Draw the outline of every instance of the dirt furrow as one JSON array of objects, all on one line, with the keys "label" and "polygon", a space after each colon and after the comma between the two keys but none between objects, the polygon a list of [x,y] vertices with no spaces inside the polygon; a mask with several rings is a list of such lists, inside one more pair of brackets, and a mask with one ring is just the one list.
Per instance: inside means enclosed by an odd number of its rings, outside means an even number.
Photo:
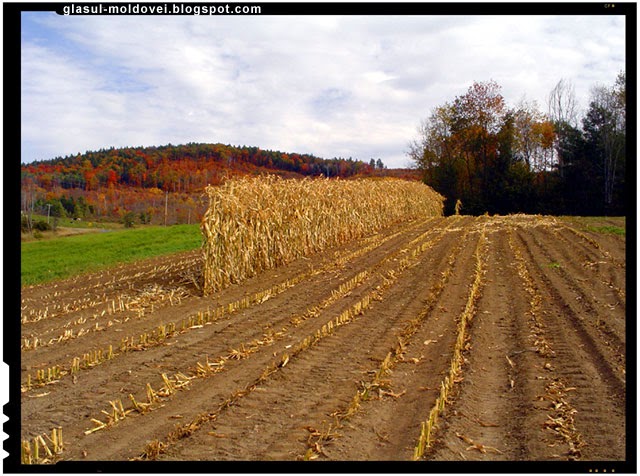
[{"label": "dirt furrow", "polygon": [[[396,280],[402,273],[402,269],[406,269],[406,265],[401,264],[401,269],[395,272],[391,271],[387,273],[387,276],[381,284],[368,293],[365,297],[372,296],[377,300],[377,295],[389,286],[393,286]],[[308,345],[306,343],[301,347],[297,344],[292,351],[296,357],[296,362],[303,358],[310,352],[314,350],[315,346],[319,340],[314,340],[316,344],[312,343],[312,346],[310,350],[306,350],[301,357],[297,357],[299,350],[307,349]],[[354,316],[357,319],[351,320],[347,331],[348,333],[350,328],[357,327],[357,322],[359,322],[359,318],[356,317],[359,313],[357,310]],[[257,394],[252,390],[260,391],[253,386],[252,385],[251,389],[251,397],[253,397]],[[242,398],[241,404],[244,404],[246,398]],[[212,419],[212,417],[207,417],[205,414],[204,419]],[[315,334],[317,337],[320,330],[318,329]],[[454,223],[454,220],[450,220],[450,224]],[[340,328],[340,332],[344,332],[344,329]],[[425,249],[422,245],[419,249]],[[330,333],[330,337],[334,336]],[[324,344],[324,340],[320,342]],[[217,420],[217,416],[215,416],[215,420]],[[325,327],[323,326],[323,332]],[[288,363],[288,357],[286,361]],[[290,367],[293,364],[289,364]],[[265,382],[261,382],[261,386],[262,384]],[[305,343],[307,340],[305,338]],[[226,417],[226,412],[224,416]],[[424,251],[419,252],[423,253]],[[197,426],[200,428],[200,425]],[[337,322],[337,316],[336,319]]]},{"label": "dirt furrow", "polygon": [[533,453],[540,459],[550,458],[551,452],[542,429],[546,415],[539,407],[539,396],[544,393],[544,384],[539,378],[545,360],[536,353],[532,336],[531,296],[518,275],[516,260],[509,247],[507,229],[502,226],[489,236],[486,282],[478,306],[478,311],[470,328],[470,347],[467,353],[463,380],[445,419],[445,430],[428,459],[443,461],[458,460],[504,460],[517,461],[529,459]]},{"label": "dirt furrow", "polygon": [[[603,461],[625,459],[625,383],[618,375],[612,362],[608,361],[586,329],[580,318],[569,305],[547,275],[546,269],[540,266],[540,259],[531,248],[527,247],[527,241],[519,231],[518,237],[529,265],[532,276],[547,299],[542,302],[544,311],[542,317],[546,331],[546,336],[555,355],[545,366],[565,388],[571,405],[575,410],[572,419],[577,432],[581,434],[585,444],[577,450],[577,457],[583,460]],[[562,458],[564,454],[558,454],[557,457]]]},{"label": "dirt furrow", "polygon": [[[177,276],[167,273],[162,275],[166,283],[160,282],[149,283],[145,280],[130,279],[127,292],[112,296],[103,293],[95,298],[99,302],[106,302],[97,314],[81,309],[69,312],[65,319],[49,318],[35,322],[22,324],[25,339],[38,337],[40,341],[47,341],[47,334],[52,334],[57,330],[59,335],[73,329],[76,336],[81,329],[85,331],[96,325],[103,330],[110,330],[114,323],[122,324],[125,319],[144,322],[141,318],[150,313],[152,319],[161,306],[160,298],[164,296],[179,302],[181,296],[173,296],[177,291],[195,296],[200,292],[193,286],[173,285],[169,287],[167,283],[175,283]],[[285,279],[307,271],[312,267],[321,268],[332,263],[349,261],[360,254],[362,250],[379,247],[396,246],[405,234],[409,236],[424,223],[414,222],[397,229],[391,229],[335,251],[298,260],[284,267],[263,272],[259,279],[249,279],[241,286],[232,286],[217,293],[209,299],[224,303],[235,300],[260,283],[278,278]],[[75,290],[71,287],[65,287],[66,291],[55,291],[60,300],[67,294],[75,295]],[[138,302],[147,298],[146,306]],[[73,345],[73,342],[65,341],[65,344]],[[134,323],[128,321],[128,328]],[[167,268],[172,265],[168,264],[162,267]],[[100,337],[92,334],[92,338]]]},{"label": "dirt furrow", "polygon": [[[424,259],[407,270],[388,292],[380,296],[382,302],[374,302],[361,317],[310,349],[271,379],[259,387],[230,411],[213,423],[213,433],[226,435],[212,442],[211,434],[200,431],[172,448],[166,457],[170,459],[182,459],[195,452],[202,452],[206,447],[211,459],[296,459],[305,455],[307,438],[318,432],[341,432],[331,426],[333,422],[332,411],[338,405],[347,405],[361,380],[366,379],[373,362],[380,362],[395,343],[395,336],[420,307],[420,302],[424,297],[426,274],[432,275],[431,281],[437,278],[439,268],[434,269],[432,261]],[[437,257],[457,239],[459,232],[448,234],[445,241],[427,252],[429,256]],[[266,414],[260,411],[267,403],[273,410]],[[386,308],[385,302],[393,302],[392,310]]]},{"label": "dirt furrow", "polygon": [[623,310],[626,310],[626,272],[624,268],[603,257],[600,251],[589,244],[575,239],[575,235],[569,231],[568,227],[554,227],[550,229],[558,239],[569,249],[578,255],[573,264],[575,266],[581,264],[583,268],[592,275],[588,277],[584,277],[585,281],[598,280],[598,285],[602,284],[610,290],[603,295],[608,296],[613,292],[618,297],[617,302],[613,301],[614,306],[621,306]]},{"label": "dirt furrow", "polygon": [[[85,353],[95,349],[106,349],[111,345],[114,350],[121,347],[123,338],[138,340],[138,336],[146,334],[156,330],[157,326],[168,324],[173,321],[179,327],[181,319],[176,319],[176,316],[193,316],[197,313],[226,307],[228,303],[244,299],[252,295],[252,290],[269,289],[274,278],[283,283],[293,280],[303,286],[302,281],[307,280],[320,272],[337,273],[346,266],[343,275],[349,275],[351,267],[367,266],[368,260],[375,260],[385,255],[388,250],[398,248],[405,240],[414,239],[421,224],[414,224],[388,236],[383,236],[380,245],[360,257],[360,248],[355,248],[356,254],[352,260],[348,257],[354,255],[353,251],[346,252],[336,252],[333,259],[322,259],[313,269],[310,260],[300,260],[290,266],[264,273],[261,277],[249,281],[242,287],[233,287],[223,291],[214,296],[215,300],[195,297],[170,308],[157,310],[146,319],[123,323],[105,328],[100,332],[92,336],[91,347],[87,349],[86,338],[68,340],[63,347],[37,349],[23,354],[23,370],[27,372],[56,365],[70,367],[72,357],[82,357]],[[315,284],[312,288],[320,292],[326,287],[326,283]],[[431,227],[438,220],[429,220],[422,226]],[[284,291],[296,292],[285,287]],[[271,297],[274,293],[270,293],[265,299]],[[286,297],[286,292],[284,296],[279,296],[280,300]],[[286,307],[286,299],[282,305]]]},{"label": "dirt furrow", "polygon": [[622,236],[604,231],[596,231],[599,226],[613,226],[619,228],[626,229],[626,221],[625,217],[610,218],[602,217],[593,220],[598,223],[588,223],[592,219],[587,218],[573,217],[564,217],[560,222],[568,228],[572,228],[584,234],[587,239],[588,246],[596,249],[602,257],[602,250],[609,254],[618,263],[622,263],[626,261],[626,238],[624,234]]},{"label": "dirt furrow", "polygon": [[[603,352],[608,352],[610,360],[617,360],[623,376],[625,367],[626,329],[626,312],[625,298],[616,294],[609,282],[599,278],[594,278],[584,271],[583,267],[577,264],[579,259],[573,251],[572,247],[563,247],[552,237],[540,230],[529,235],[541,253],[558,266],[550,266],[555,273],[548,273],[554,278],[558,275],[562,278],[567,289],[575,295],[575,304],[583,310],[584,323],[592,328],[591,333],[599,338]],[[556,286],[559,290],[562,286]]]},{"label": "dirt furrow", "polygon": [[[136,263],[137,267],[135,274],[131,272],[132,266],[117,267],[108,272],[100,272],[84,276],[82,280],[83,286],[78,286],[77,277],[54,284],[55,289],[48,292],[41,291],[42,286],[23,289],[22,297],[23,305],[23,331],[31,335],[37,335],[52,328],[62,328],[78,319],[98,320],[101,326],[114,318],[124,318],[140,314],[135,312],[124,312],[129,305],[136,304],[136,298],[150,289],[156,289],[184,287],[191,295],[199,295],[196,277],[201,266],[201,251],[197,250],[183,254],[146,260]],[[371,242],[390,240],[419,226],[419,222],[415,221],[396,227],[392,227],[339,249],[344,250],[360,250]],[[320,265],[338,257],[331,249],[325,253],[299,260],[281,268],[294,272],[306,267],[312,261]],[[262,278],[279,276],[276,270],[269,270],[262,274]],[[216,294],[216,296],[223,296],[238,286],[233,286]],[[251,287],[251,279],[244,283]],[[109,281],[105,283],[105,274],[109,277]],[[31,303],[37,303],[35,310]],[[94,287],[100,287],[97,293]]]},{"label": "dirt furrow", "polygon": [[[140,390],[136,393],[133,388],[143,389],[145,384],[150,381],[153,387],[158,381],[160,373],[180,370],[184,371],[184,362],[195,364],[197,359],[204,361],[205,355],[215,356],[228,354],[231,342],[241,343],[250,338],[257,339],[263,336],[266,328],[278,330],[281,324],[289,324],[291,316],[285,309],[297,310],[306,308],[305,304],[317,301],[313,296],[330,294],[335,281],[333,275],[322,277],[322,281],[306,283],[295,288],[296,300],[289,296],[285,300],[273,298],[259,308],[251,308],[243,312],[235,319],[230,322],[218,323],[196,330],[181,338],[179,342],[171,339],[172,347],[158,346],[139,353],[134,353],[127,360],[130,369],[136,369],[135,372],[124,371],[115,378],[109,374],[109,362],[104,366],[91,370],[102,372],[104,376],[100,390],[112,396],[124,393],[123,397],[129,392],[135,393],[136,398],[141,399]],[[247,366],[243,360],[241,369],[236,372],[232,370],[240,365],[233,362],[223,378],[229,383],[222,387],[229,392],[241,382],[246,380],[243,369]],[[262,369],[272,358],[271,353],[264,351],[262,355],[252,356],[251,368]],[[384,249],[376,257],[369,257],[365,263],[375,266],[378,261],[389,261]],[[442,233],[439,229],[426,227],[421,236],[427,237],[431,233],[438,235]],[[295,341],[295,336],[305,332],[306,328],[303,326],[289,337],[289,342]],[[405,249],[396,242],[396,248],[391,256]],[[96,435],[90,435],[89,441],[94,441],[100,437]],[[201,387],[201,382],[194,382],[194,389]],[[216,382],[220,382],[223,376],[215,375]],[[56,407],[53,399],[48,405]],[[286,347],[287,339],[280,345]],[[103,396],[105,406],[108,399]],[[119,422],[123,427],[126,422]],[[136,365],[136,356],[139,360]]]},{"label": "dirt furrow", "polygon": [[[393,358],[384,373],[378,363],[370,366],[369,376],[356,386],[358,406],[354,411],[353,404],[334,407],[333,413],[346,414],[338,431],[342,436],[323,445],[319,454],[322,459],[357,460],[387,460],[410,459],[424,414],[437,395],[443,374],[448,368],[456,332],[456,318],[464,307],[463,296],[467,293],[468,273],[477,238],[469,233],[469,221],[463,235],[456,241],[449,240],[446,248],[437,257],[430,253],[425,259],[426,270],[422,277],[422,297],[406,308],[391,307],[387,312],[401,315],[405,321],[418,326],[408,335],[397,328],[395,335],[397,339],[402,335],[400,344],[396,341],[392,347],[385,349]],[[415,323],[416,316],[420,316],[419,322]]]},{"label": "dirt furrow", "polygon": [[[624,335],[625,315],[621,315],[621,309],[611,309],[601,302],[602,296],[606,296],[608,290],[599,289],[596,282],[587,290],[579,281],[578,270],[573,269],[570,259],[563,259],[563,264],[557,266],[549,266],[549,262],[556,263],[559,255],[552,240],[548,237],[541,242],[534,230],[528,230],[527,234],[520,230],[519,236],[535,258],[537,266],[549,288],[550,295],[558,305],[562,306],[576,328],[588,345],[599,356],[599,360],[603,363],[602,368],[611,368],[619,383],[610,382],[619,389],[623,388],[625,377],[625,339]],[[569,267],[571,272],[565,270],[563,266]],[[616,361],[615,367],[610,365]]]},{"label": "dirt furrow", "polygon": [[[547,233],[552,233],[555,239],[545,236],[544,240],[551,240],[547,244],[555,249],[562,250],[571,265],[580,271],[584,281],[593,279],[598,286],[605,285],[604,295],[613,295],[612,291],[624,293],[625,289],[626,265],[622,267],[618,261],[604,255],[600,249],[595,248],[592,244],[579,239],[565,226],[547,226],[542,229]],[[598,235],[592,241],[597,242]],[[612,284],[621,289],[616,290]]]},{"label": "dirt furrow", "polygon": [[[188,283],[197,272],[201,258],[201,250],[197,250],[137,261],[134,265],[124,264],[103,271],[75,276],[67,279],[39,285],[23,287],[21,295],[23,320],[38,322],[43,319],[65,315],[81,309],[87,309],[104,304],[104,302],[138,287],[161,285],[174,285],[178,283]],[[49,312],[44,312],[49,307]]]},{"label": "dirt furrow", "polygon": [[573,239],[579,241],[585,246],[589,247],[597,251],[601,258],[606,260],[618,267],[624,269],[626,268],[626,247],[624,241],[616,238],[609,238],[601,234],[597,234],[589,231],[582,231],[574,227],[565,225],[563,228],[573,235]]}]

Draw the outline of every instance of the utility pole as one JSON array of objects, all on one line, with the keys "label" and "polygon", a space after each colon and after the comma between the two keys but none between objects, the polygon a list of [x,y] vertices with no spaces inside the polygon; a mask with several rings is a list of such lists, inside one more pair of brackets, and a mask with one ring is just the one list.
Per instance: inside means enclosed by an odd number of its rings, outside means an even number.
[{"label": "utility pole", "polygon": [[168,204],[168,191],[166,191],[165,204],[165,208],[164,223],[165,228],[167,225]]},{"label": "utility pole", "polygon": [[50,210],[51,206],[52,206],[51,204],[47,204],[48,208],[47,223],[48,224],[49,224]]}]

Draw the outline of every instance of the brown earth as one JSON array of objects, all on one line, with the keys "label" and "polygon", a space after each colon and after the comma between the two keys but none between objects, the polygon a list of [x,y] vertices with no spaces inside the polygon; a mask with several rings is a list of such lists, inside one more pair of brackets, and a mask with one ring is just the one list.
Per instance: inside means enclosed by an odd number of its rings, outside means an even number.
[{"label": "brown earth", "polygon": [[[515,215],[506,217],[447,217],[401,225],[347,246],[296,261],[204,298],[198,287],[199,254],[195,252],[123,266],[108,272],[22,289],[21,417],[23,441],[62,427],[65,449],[45,462],[146,460],[181,461],[412,460],[425,422],[448,374],[461,325],[464,333],[463,360],[422,460],[441,461],[626,461],[626,266],[624,237],[598,233],[569,218]],[[609,219],[608,225],[624,227],[624,219]]]}]

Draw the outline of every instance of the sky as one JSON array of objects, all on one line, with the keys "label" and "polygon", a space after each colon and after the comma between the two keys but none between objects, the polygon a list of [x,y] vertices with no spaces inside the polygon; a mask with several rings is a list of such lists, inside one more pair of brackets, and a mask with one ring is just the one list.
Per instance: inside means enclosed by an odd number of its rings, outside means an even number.
[{"label": "sky", "polygon": [[430,16],[366,16],[63,16],[50,12],[22,12],[21,61],[21,162],[42,160],[110,147],[145,146],[199,142],[254,146],[285,152],[307,153],[326,158],[381,159],[388,168],[409,167],[408,144],[417,137],[420,121],[429,117],[433,109],[466,93],[473,82],[496,81],[509,107],[521,101],[535,101],[544,113],[549,92],[562,79],[573,84],[579,106],[586,109],[591,88],[598,84],[613,85],[618,72],[625,69],[624,16]]}]

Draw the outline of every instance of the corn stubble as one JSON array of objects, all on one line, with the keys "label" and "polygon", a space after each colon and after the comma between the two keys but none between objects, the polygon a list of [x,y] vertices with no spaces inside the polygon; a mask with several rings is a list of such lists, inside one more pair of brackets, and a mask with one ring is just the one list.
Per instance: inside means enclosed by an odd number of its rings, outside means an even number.
[{"label": "corn stubble", "polygon": [[396,179],[369,180],[365,179],[347,181],[323,179],[285,180],[273,175],[227,181],[223,186],[205,188],[210,202],[202,221],[204,264],[204,294],[208,295],[231,284],[240,282],[263,270],[276,267],[298,258],[359,238],[395,223],[427,216],[441,216],[443,209],[443,197],[424,184]]},{"label": "corn stubble", "polygon": [[62,435],[62,427],[52,429],[50,437],[48,434],[34,436],[32,439],[22,440],[21,447],[21,463],[26,465],[37,464],[44,464],[49,463],[55,460],[57,456],[63,452],[64,446]]},{"label": "corn stubble", "polygon": [[448,374],[441,383],[440,393],[430,411],[428,418],[421,423],[421,429],[417,444],[414,450],[413,461],[422,459],[427,450],[433,445],[439,417],[443,414],[451,392],[455,384],[461,381],[462,366],[464,362],[463,353],[467,348],[469,338],[468,333],[469,324],[474,317],[477,309],[476,304],[479,298],[483,285],[483,277],[485,272],[486,240],[485,228],[480,231],[480,237],[474,254],[476,263],[475,270],[475,277],[470,290],[465,307],[458,320],[457,338]]}]

